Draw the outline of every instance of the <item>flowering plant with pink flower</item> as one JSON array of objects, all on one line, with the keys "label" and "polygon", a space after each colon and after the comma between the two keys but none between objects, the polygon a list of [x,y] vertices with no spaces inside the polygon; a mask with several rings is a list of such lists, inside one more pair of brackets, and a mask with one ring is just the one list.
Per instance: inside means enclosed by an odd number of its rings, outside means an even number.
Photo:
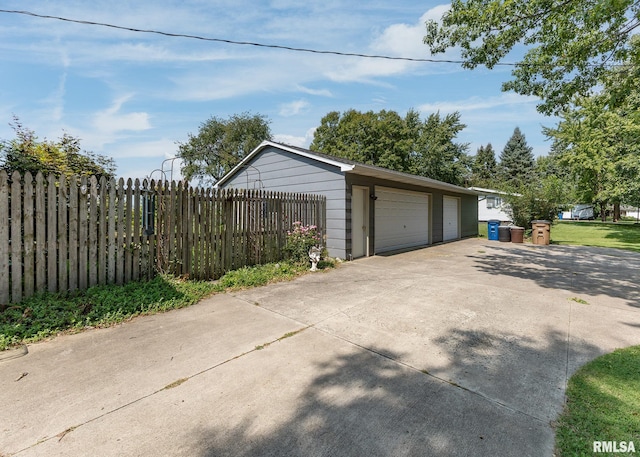
[{"label": "flowering plant with pink flower", "polygon": [[304,226],[301,222],[297,221],[293,223],[293,229],[287,232],[287,240],[284,249],[287,258],[294,262],[303,264],[309,261],[308,253],[310,248],[314,246],[320,246],[322,241],[321,235],[315,225]]}]

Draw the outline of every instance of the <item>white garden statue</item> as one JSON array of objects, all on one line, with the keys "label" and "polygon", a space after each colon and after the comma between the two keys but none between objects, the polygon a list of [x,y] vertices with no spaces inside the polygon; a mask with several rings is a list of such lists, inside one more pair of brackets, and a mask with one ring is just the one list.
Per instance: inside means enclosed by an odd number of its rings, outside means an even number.
[{"label": "white garden statue", "polygon": [[318,246],[314,246],[309,249],[308,255],[312,265],[311,267],[311,271],[316,271],[317,269],[317,265],[321,258],[321,250]]}]

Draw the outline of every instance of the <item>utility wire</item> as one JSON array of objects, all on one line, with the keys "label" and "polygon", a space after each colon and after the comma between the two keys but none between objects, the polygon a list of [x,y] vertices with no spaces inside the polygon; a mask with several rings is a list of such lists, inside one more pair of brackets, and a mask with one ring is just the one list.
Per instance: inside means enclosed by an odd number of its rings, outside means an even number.
[{"label": "utility wire", "polygon": [[[285,50],[295,52],[353,57],[397,61],[432,63],[465,64],[466,60],[446,59],[414,58],[371,54],[355,53],[294,47],[288,46],[245,41],[238,41],[220,38],[207,37],[196,35],[167,32],[149,29],[142,29],[106,23],[74,19],[57,16],[40,14],[22,10],[12,10],[0,9],[0,13],[16,14],[61,21],[78,24],[103,27],[139,33],[154,34],[169,37],[182,38],[235,45],[250,46],[265,48]],[[523,67],[531,66],[536,66],[535,64],[504,62],[498,62],[492,65],[495,66]],[[613,67],[626,67],[629,65],[621,64],[619,65],[609,65]],[[638,25],[634,24],[627,33]],[[599,66],[596,63],[589,66]]]},{"label": "utility wire", "polygon": [[[380,59],[400,61],[436,63],[465,64],[464,60],[435,59],[423,58],[399,57],[384,55],[366,54],[304,48],[244,41],[239,41],[195,35],[167,32],[155,30],[134,28],[105,23],[73,19],[56,16],[39,14],[27,11],[0,9],[0,13],[18,14],[79,24],[104,27],[134,32],[160,35],[170,37],[184,38],[212,42],[276,49],[298,52],[374,59]],[[515,66],[520,65],[515,63],[506,63],[501,62],[494,64],[497,66]]]}]

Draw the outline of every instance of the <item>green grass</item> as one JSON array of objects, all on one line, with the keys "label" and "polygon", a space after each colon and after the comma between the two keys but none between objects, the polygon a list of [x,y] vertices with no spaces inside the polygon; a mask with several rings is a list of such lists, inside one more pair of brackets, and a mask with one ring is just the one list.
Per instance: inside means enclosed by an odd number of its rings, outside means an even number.
[{"label": "green grass", "polygon": [[[551,240],[551,244],[564,245],[577,245],[623,249],[636,252],[640,252],[640,225],[633,222],[616,222],[618,223],[593,221],[586,222],[580,221],[555,221],[552,225],[550,234]],[[479,238],[488,238],[488,231],[487,222],[478,223]],[[525,233],[530,235],[530,226]]]},{"label": "green grass", "polygon": [[558,421],[556,429],[556,456],[592,456],[593,441],[633,441],[638,452],[640,447],[640,345],[618,350],[598,358],[584,366],[570,378],[567,390],[567,403],[563,412]]},{"label": "green grass", "polygon": [[488,226],[487,222],[482,222],[478,224],[478,236],[481,238],[488,238]]},{"label": "green grass", "polygon": [[640,252],[640,225],[628,222],[608,223],[598,222],[556,221],[551,228],[551,240],[552,244],[568,245],[580,245],[623,249],[638,252]]},{"label": "green grass", "polygon": [[230,290],[236,290],[263,285],[273,282],[290,280],[308,271],[308,267],[283,262],[243,268],[228,272],[216,282],[208,281],[181,280],[167,275],[160,275],[147,282],[133,282],[120,286],[116,285],[98,286],[66,296],[59,294],[39,294],[16,304],[12,304],[0,310],[0,351],[15,345],[38,341],[62,332],[77,332],[89,327],[105,327],[125,321],[137,316],[157,313],[189,306],[209,295]]},{"label": "green grass", "polygon": [[248,267],[245,267],[226,273],[218,282],[214,287],[215,292],[221,292],[227,290],[235,290],[264,285],[273,282],[290,280],[303,273],[309,269],[306,265],[302,266],[285,262]]}]

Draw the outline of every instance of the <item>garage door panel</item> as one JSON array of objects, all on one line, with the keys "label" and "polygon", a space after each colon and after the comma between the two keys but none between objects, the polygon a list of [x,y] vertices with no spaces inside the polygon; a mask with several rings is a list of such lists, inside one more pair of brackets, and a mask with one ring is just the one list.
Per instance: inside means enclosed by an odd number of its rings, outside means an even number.
[{"label": "garage door panel", "polygon": [[429,194],[390,188],[376,187],[375,216],[375,251],[379,253],[392,250],[425,245],[429,243],[429,235],[428,231],[429,223]]}]

